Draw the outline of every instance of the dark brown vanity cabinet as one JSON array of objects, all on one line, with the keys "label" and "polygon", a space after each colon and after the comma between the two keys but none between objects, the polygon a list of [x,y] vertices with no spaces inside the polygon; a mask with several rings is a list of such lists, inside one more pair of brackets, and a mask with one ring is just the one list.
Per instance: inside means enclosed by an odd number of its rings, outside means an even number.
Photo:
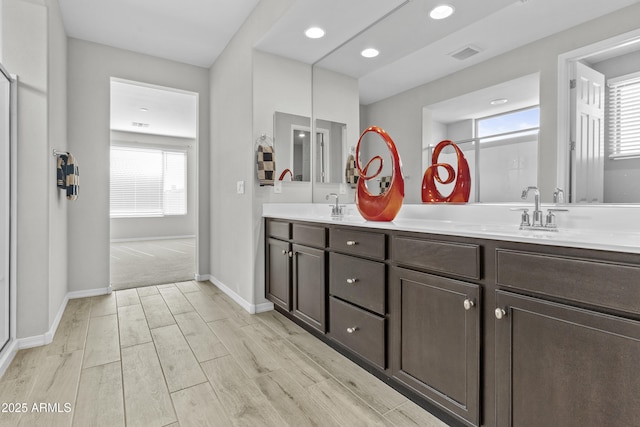
[{"label": "dark brown vanity cabinet", "polygon": [[276,220],[267,220],[266,225],[267,238],[266,251],[266,298],[307,324],[324,333],[326,329],[326,282],[325,278],[326,260],[326,254],[324,249],[326,245],[326,228],[320,225],[293,223]]},{"label": "dark brown vanity cabinet", "polygon": [[284,241],[272,238],[267,238],[266,251],[266,298],[275,304],[287,311],[291,311],[291,266],[290,257],[292,254],[291,249],[291,245],[288,241]]},{"label": "dark brown vanity cabinet", "polygon": [[536,426],[637,426],[640,419],[640,376],[637,371],[640,360],[640,322],[530,297],[499,291],[496,300],[500,319],[496,321],[496,426]]},{"label": "dark brown vanity cabinet", "polygon": [[266,234],[265,257],[266,272],[265,277],[266,298],[276,305],[287,311],[291,311],[291,266],[290,257],[292,256],[290,240],[291,238],[291,225],[288,221],[270,220],[265,222]]},{"label": "dark brown vanity cabinet", "polygon": [[329,268],[330,272],[329,299],[329,337],[381,370],[385,370],[387,366],[386,349],[386,263],[386,235],[383,233],[335,227],[330,229],[329,238],[330,255]]},{"label": "dark brown vanity cabinet", "polygon": [[394,267],[391,272],[390,312],[391,370],[393,377],[437,404],[475,425],[479,424],[480,386],[480,351],[481,345],[479,310],[479,287],[473,284]]},{"label": "dark brown vanity cabinet", "polygon": [[326,296],[325,273],[325,254],[324,250],[294,244],[292,245],[293,277],[292,283],[293,299],[292,309],[294,315],[315,328],[324,333],[326,330],[325,300]]},{"label": "dark brown vanity cabinet", "polygon": [[[398,266],[393,266],[390,275],[390,365],[392,377],[426,398],[472,425],[480,425],[480,352],[482,339],[480,326],[481,298],[480,285]],[[463,275],[479,276],[478,261],[480,247],[472,245],[461,245],[394,235],[392,242],[392,255],[394,263],[401,265],[419,266],[428,271],[432,263],[441,271]],[[465,262],[456,262],[461,256],[465,257]],[[434,258],[441,258],[442,262],[434,262]]]},{"label": "dark brown vanity cabinet", "polygon": [[562,256],[555,253],[539,253],[497,249],[497,282],[500,288],[496,291],[495,332],[496,426],[625,426],[638,425],[640,418],[640,376],[637,372],[640,361],[640,304],[640,265],[627,264],[591,258]]},{"label": "dark brown vanity cabinet", "polygon": [[267,223],[266,260],[267,298],[295,321],[328,333],[321,338],[424,407],[428,407],[450,425],[499,427],[556,426],[621,426],[640,425],[640,289],[640,259],[639,255],[579,248],[359,227],[333,223],[327,225],[270,219]]}]

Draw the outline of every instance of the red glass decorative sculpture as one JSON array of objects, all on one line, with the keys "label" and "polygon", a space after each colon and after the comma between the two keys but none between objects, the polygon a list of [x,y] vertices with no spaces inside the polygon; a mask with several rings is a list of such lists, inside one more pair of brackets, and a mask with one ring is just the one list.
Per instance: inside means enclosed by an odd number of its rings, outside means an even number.
[{"label": "red glass decorative sculpture", "polygon": [[[401,167],[401,161],[395,145],[390,136],[382,129],[376,126],[371,126],[363,132],[358,141],[356,148],[356,167],[360,175],[357,184],[356,198],[355,200],[358,210],[365,219],[371,221],[392,221],[395,217],[401,208],[404,196],[404,179]],[[377,195],[370,193],[365,183],[369,180],[376,178],[381,173],[383,166],[383,160],[381,156],[375,155],[362,169],[360,162],[360,145],[365,134],[371,132],[375,132],[383,138],[391,154],[392,166],[391,183],[384,193]],[[370,166],[374,160],[379,161],[378,169],[374,175],[367,175]]]},{"label": "red glass decorative sculpture", "polygon": [[290,176],[290,180],[293,181],[293,175],[291,170],[287,168],[281,173],[278,179],[280,181],[282,181],[288,173]]},{"label": "red glass decorative sculpture", "polygon": [[[457,145],[449,140],[444,140],[437,144],[432,155],[432,165],[427,168],[424,174],[422,184],[422,201],[426,203],[448,203],[455,202],[464,203],[468,202],[470,193],[471,181],[468,163],[465,158],[463,153]],[[457,175],[451,165],[446,163],[437,163],[440,152],[447,146],[451,146],[455,149],[457,157]],[[445,197],[438,191],[434,179],[443,184],[449,184],[456,178],[455,186],[449,195]],[[443,181],[440,176],[437,168],[442,167],[447,171],[447,179]]]}]

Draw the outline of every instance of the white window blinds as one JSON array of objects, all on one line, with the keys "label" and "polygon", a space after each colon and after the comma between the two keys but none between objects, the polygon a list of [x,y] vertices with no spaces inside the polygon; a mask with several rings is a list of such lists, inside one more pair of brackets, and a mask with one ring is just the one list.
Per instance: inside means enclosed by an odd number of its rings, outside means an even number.
[{"label": "white window blinds", "polygon": [[158,149],[144,149],[125,147],[111,147],[110,213],[112,217],[145,217],[171,215],[183,215],[187,214],[186,177],[186,152],[166,151]]},{"label": "white window blinds", "polygon": [[607,98],[607,132],[609,148],[609,158],[616,159],[640,157],[640,72],[610,80],[608,82],[609,94]]}]

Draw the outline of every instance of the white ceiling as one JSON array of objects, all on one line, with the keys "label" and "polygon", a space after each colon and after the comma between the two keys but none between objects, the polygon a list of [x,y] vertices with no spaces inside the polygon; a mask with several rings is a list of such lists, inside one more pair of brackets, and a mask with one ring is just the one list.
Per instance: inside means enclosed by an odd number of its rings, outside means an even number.
[{"label": "white ceiling", "polygon": [[112,79],[111,84],[111,130],[189,138],[196,139],[197,96],[195,93],[186,92],[139,83]]},{"label": "white ceiling", "polygon": [[177,1],[157,0],[59,0],[67,36],[203,67],[209,68],[260,0],[183,0]]},{"label": "white ceiling", "polygon": [[[428,19],[428,11],[442,0],[295,0],[289,10],[256,45],[258,49],[337,71],[359,79],[361,104],[368,104],[455,72],[515,48],[638,2],[632,0],[443,0],[456,8],[455,15],[441,22]],[[203,67],[209,68],[260,0],[184,0],[177,2],[162,0],[59,0],[68,36]],[[451,58],[449,54],[469,45],[476,47],[481,52],[464,61]],[[308,40],[302,32],[311,25],[322,26],[328,34],[322,39]],[[382,53],[376,58],[365,60],[359,54],[363,47],[376,46]]]},{"label": "white ceiling", "polygon": [[[366,105],[463,69],[518,47],[638,2],[634,0],[444,0],[455,7],[455,14],[446,20],[435,21],[428,18],[428,10],[444,1],[438,0],[411,0],[404,3],[400,9],[370,29],[360,32],[361,26],[353,31],[357,35],[326,58],[327,47],[318,43],[318,50],[313,50],[300,31],[290,32],[285,44],[280,35],[281,29],[277,26],[256,46],[260,49],[305,62],[322,59],[317,65],[358,78],[360,87],[360,103]],[[351,29],[356,23],[361,24],[367,20],[353,19],[347,12],[331,14],[331,19],[316,25]],[[282,20],[286,23],[309,22],[303,9],[292,8]],[[452,58],[450,54],[470,45],[479,49],[480,53],[464,61]],[[382,52],[375,59],[364,59],[359,54],[362,48],[376,46]],[[351,2],[328,0],[325,7],[351,10]]]},{"label": "white ceiling", "polygon": [[[505,82],[438,103],[425,106],[431,113],[432,120],[447,124],[466,119],[472,119],[494,115],[539,104],[539,74],[536,73]],[[491,105],[490,101],[498,99],[506,99],[507,103],[499,105]]]}]

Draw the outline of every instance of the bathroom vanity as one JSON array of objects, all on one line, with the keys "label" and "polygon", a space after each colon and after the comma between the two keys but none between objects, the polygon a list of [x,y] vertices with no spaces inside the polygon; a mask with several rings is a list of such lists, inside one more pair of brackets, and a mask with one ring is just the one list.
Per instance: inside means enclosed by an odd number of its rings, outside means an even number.
[{"label": "bathroom vanity", "polygon": [[[579,208],[570,207],[576,213],[564,217],[558,232],[518,230],[518,218],[505,207],[446,206],[443,214],[432,207],[403,207],[397,219],[389,223],[364,222],[356,212],[338,219],[325,215],[326,205],[289,205],[265,205],[266,295],[280,311],[424,407],[446,415],[446,422],[472,426],[534,426],[635,425],[640,417],[640,376],[635,372],[640,355],[640,232],[596,229],[586,232],[562,228],[590,220]],[[494,209],[498,214],[473,213],[474,218],[493,218],[493,222],[479,223],[465,222],[467,211],[458,219],[451,209]]]}]

